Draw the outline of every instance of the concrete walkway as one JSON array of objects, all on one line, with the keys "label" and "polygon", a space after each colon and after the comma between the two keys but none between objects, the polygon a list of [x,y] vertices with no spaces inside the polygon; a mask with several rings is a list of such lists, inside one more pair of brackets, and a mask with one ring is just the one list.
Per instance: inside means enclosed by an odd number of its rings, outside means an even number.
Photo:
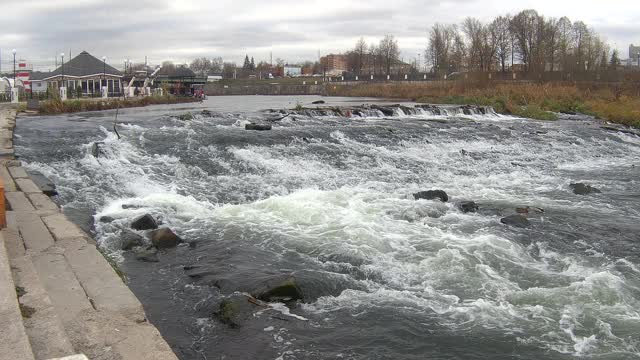
[{"label": "concrete walkway", "polygon": [[148,322],[141,304],[98,250],[94,241],[61,213],[57,205],[44,195],[14,157],[12,140],[15,123],[15,110],[8,105],[0,105],[0,176],[4,182],[7,211],[7,227],[0,232],[0,325],[0,359],[51,359],[83,354],[89,359],[177,359],[156,328]]}]

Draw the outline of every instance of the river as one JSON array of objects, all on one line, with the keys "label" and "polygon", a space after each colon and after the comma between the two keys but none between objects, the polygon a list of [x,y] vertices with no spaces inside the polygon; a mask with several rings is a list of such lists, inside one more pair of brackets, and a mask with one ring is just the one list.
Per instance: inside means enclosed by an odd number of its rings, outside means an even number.
[{"label": "river", "polygon": [[[640,137],[601,129],[600,123],[588,117],[563,115],[557,122],[536,121],[492,114],[467,115],[459,111],[428,114],[355,117],[293,115],[273,124],[272,131],[245,131],[244,124],[274,117],[260,110],[308,106],[319,97],[212,97],[202,103],[119,110],[119,140],[112,130],[115,111],[19,118],[14,147],[27,168],[40,171],[56,183],[60,195],[55,199],[71,219],[93,235],[105,251],[117,260],[148,315],[181,359],[640,359]],[[222,300],[266,278],[293,275],[305,295],[298,303],[269,304],[233,328],[216,316]],[[158,253],[159,262],[142,262],[120,249],[120,233],[134,218],[148,212],[183,238],[187,243]],[[529,205],[529,227],[519,228],[502,224],[499,219]],[[450,202],[415,200],[412,194],[430,188],[446,190]],[[574,195],[569,184],[582,181],[600,189],[600,194]],[[325,98],[329,105],[353,106],[372,99]],[[469,199],[479,205],[478,212],[462,213],[456,204]],[[91,148],[95,141],[103,142],[97,158]],[[177,118],[188,112],[196,114],[190,121]],[[98,221],[107,215],[113,222]]]}]

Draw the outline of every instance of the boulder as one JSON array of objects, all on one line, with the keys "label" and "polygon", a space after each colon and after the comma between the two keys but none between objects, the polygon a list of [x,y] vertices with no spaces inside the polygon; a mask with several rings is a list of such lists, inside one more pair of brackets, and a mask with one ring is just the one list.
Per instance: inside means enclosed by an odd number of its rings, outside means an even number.
[{"label": "boulder", "polygon": [[115,219],[115,218],[108,216],[103,216],[99,218],[99,222],[104,223],[110,223],[114,221]]},{"label": "boulder", "polygon": [[140,261],[147,262],[159,262],[159,259],[157,255],[157,249],[153,248],[154,247],[149,247],[145,249],[140,249],[136,251],[135,255],[135,259]]},{"label": "boulder", "polygon": [[121,207],[126,210],[129,209],[139,209],[145,207],[141,205],[139,205],[123,204]]},{"label": "boulder", "polygon": [[573,183],[569,185],[573,190],[574,194],[581,195],[587,195],[593,193],[600,193],[602,192],[598,189],[587,184],[581,183]]},{"label": "boulder", "polygon": [[133,220],[132,225],[131,223],[131,228],[135,230],[148,230],[157,229],[158,225],[156,221],[151,215],[147,214],[145,214]]},{"label": "boulder", "polygon": [[254,297],[263,301],[270,302],[286,302],[304,299],[304,296],[294,277],[287,277],[285,280],[271,283],[267,283],[263,289],[258,290],[253,293]]},{"label": "boulder", "polygon": [[479,207],[478,206],[475,202],[471,201],[463,201],[457,204],[458,209],[464,213],[470,213],[475,212],[477,211]]},{"label": "boulder", "polygon": [[151,237],[152,244],[156,247],[160,249],[165,248],[171,248],[177,246],[183,240],[175,234],[171,229],[167,228],[161,228],[152,232]]},{"label": "boulder", "polygon": [[503,224],[521,228],[525,228],[530,226],[530,222],[529,221],[525,216],[519,215],[511,215],[506,217],[505,217],[500,220]]},{"label": "boulder", "polygon": [[449,198],[445,191],[441,190],[431,190],[427,191],[423,191],[416,193],[413,194],[415,200],[423,199],[428,200],[433,200],[437,199],[443,202],[447,202]]},{"label": "boulder", "polygon": [[264,131],[270,130],[272,129],[272,125],[270,124],[258,124],[250,123],[245,125],[245,130]]},{"label": "boulder", "polygon": [[222,322],[234,328],[238,328],[253,317],[254,312],[263,308],[257,300],[247,295],[236,292],[225,299],[220,303],[219,310],[215,314]]},{"label": "boulder", "polygon": [[318,101],[313,101],[312,104],[325,104],[325,101],[323,100],[316,100]]},{"label": "boulder", "polygon": [[132,231],[126,229],[121,232],[120,236],[121,244],[121,250],[130,250],[137,246],[141,246],[145,243],[143,237]]}]

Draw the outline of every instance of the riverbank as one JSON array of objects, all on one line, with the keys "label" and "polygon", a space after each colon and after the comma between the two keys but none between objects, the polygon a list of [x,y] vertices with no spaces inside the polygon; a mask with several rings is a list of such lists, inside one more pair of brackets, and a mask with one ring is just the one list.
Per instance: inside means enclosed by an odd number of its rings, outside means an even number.
[{"label": "riverbank", "polygon": [[77,359],[176,359],[175,355],[155,327],[149,323],[142,305],[98,250],[94,240],[66,217],[52,200],[33,180],[20,161],[15,159],[13,147],[13,132],[16,125],[16,106],[0,103],[0,126],[3,142],[0,157],[0,176],[6,204],[6,224],[0,234],[0,323],[9,325],[0,329],[0,336],[7,341],[0,343],[0,354],[13,359],[50,359],[80,354]]},{"label": "riverbank", "polygon": [[119,108],[123,108],[142,107],[152,105],[174,104],[185,103],[192,103],[201,101],[200,99],[192,97],[187,97],[168,95],[161,96],[157,95],[153,96],[128,98],[112,98],[104,99],[100,98],[70,99],[64,101],[57,99],[42,101],[39,106],[38,113],[42,115],[49,115],[80,112],[108,110]]},{"label": "riverbank", "polygon": [[476,84],[460,82],[436,82],[432,83],[411,83],[407,84],[395,83],[352,85],[334,85],[326,87],[329,96],[372,97],[406,99],[425,103],[491,106],[499,113],[543,120],[557,120],[557,113],[578,113],[592,115],[598,118],[629,126],[640,127],[640,97],[636,91],[640,91],[630,86],[624,87],[620,86],[616,87],[607,86],[583,88],[575,85],[555,84],[534,84],[530,83],[512,84]]}]

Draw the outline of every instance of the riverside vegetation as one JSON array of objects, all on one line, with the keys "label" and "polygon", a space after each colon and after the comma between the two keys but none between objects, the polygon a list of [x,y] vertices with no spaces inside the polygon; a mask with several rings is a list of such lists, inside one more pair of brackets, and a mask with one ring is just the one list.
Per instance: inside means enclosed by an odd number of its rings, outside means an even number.
[{"label": "riverside vegetation", "polygon": [[370,97],[405,99],[425,103],[491,106],[500,113],[542,120],[557,120],[557,113],[579,113],[629,126],[640,127],[640,98],[631,86],[604,87],[583,87],[571,85],[549,83],[543,84],[524,83],[520,84],[475,84],[460,82],[438,82],[419,84],[400,84],[388,83],[384,84],[342,85],[331,86],[327,88],[328,95],[335,96]]},{"label": "riverside vegetation", "polygon": [[39,114],[55,114],[105,110],[121,108],[141,107],[151,105],[187,103],[200,101],[200,99],[189,97],[181,97],[170,95],[154,95],[154,96],[130,98],[125,99],[117,98],[110,98],[105,100],[101,99],[71,99],[63,101],[58,98],[47,100],[40,103]]}]

